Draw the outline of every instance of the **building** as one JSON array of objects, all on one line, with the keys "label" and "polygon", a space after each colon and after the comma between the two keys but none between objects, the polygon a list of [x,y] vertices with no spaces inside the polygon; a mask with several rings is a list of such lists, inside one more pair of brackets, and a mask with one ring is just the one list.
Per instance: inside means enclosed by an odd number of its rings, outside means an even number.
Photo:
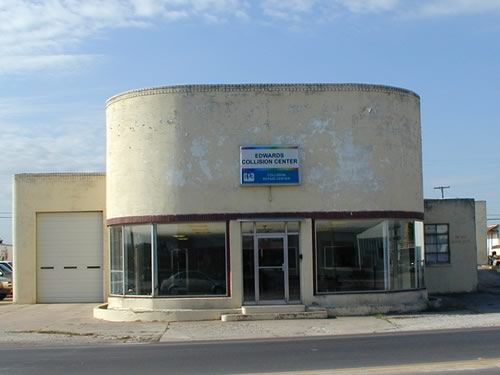
[{"label": "building", "polygon": [[476,290],[478,282],[477,269],[478,264],[477,257],[480,249],[485,249],[486,245],[484,233],[486,218],[485,202],[476,202],[472,199],[426,199],[424,224],[425,232],[425,282],[429,293],[455,293],[472,292]]},{"label": "building", "polygon": [[411,91],[386,86],[357,84],[266,84],[262,85],[196,85],[163,87],[126,92],[108,99],[106,112],[107,174],[18,174],[14,180],[14,239],[16,272],[14,302],[19,303],[86,301],[107,301],[107,308],[95,310],[98,317],[113,320],[158,319],[170,320],[217,319],[224,314],[238,313],[273,305],[286,310],[320,307],[334,314],[352,314],[423,309],[428,301],[423,281],[423,225],[424,211],[422,185],[420,98]]},{"label": "building", "polygon": [[492,225],[487,226],[487,243],[488,255],[491,256],[495,251],[497,255],[500,255],[500,224],[496,224]]}]

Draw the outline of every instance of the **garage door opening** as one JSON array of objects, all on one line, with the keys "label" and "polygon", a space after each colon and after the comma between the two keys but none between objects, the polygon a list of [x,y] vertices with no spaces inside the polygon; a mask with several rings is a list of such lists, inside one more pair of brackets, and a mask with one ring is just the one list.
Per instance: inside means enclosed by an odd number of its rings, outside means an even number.
[{"label": "garage door opening", "polygon": [[103,298],[103,212],[67,212],[63,213],[37,213],[37,303],[69,303],[102,302]]}]

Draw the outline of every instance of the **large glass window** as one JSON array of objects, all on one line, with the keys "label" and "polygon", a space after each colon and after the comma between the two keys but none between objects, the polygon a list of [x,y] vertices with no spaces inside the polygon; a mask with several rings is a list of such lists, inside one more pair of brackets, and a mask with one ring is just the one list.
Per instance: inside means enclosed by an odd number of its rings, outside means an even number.
[{"label": "large glass window", "polygon": [[[243,264],[243,294],[245,302],[251,301],[255,301],[255,272],[254,239],[253,235],[243,235],[242,238]],[[252,232],[253,234],[253,223],[249,223],[252,224]],[[243,223],[242,227],[243,226],[248,223]]]},{"label": "large glass window", "polygon": [[370,290],[381,290],[385,289],[384,270],[384,230],[383,221],[321,221],[316,221],[317,273],[317,288],[319,293],[332,292],[340,292]]},{"label": "large glass window", "polygon": [[[299,234],[288,234],[288,264],[289,286],[289,301],[300,301],[300,265],[299,242]],[[289,223],[288,228],[288,232],[294,231],[298,232],[298,229],[298,223],[291,223]],[[295,224],[297,225],[294,229]]]},{"label": "large glass window", "polygon": [[398,220],[348,220],[344,221],[316,221],[316,253],[317,293],[388,290],[398,290],[411,289],[423,287],[423,280],[422,249],[420,241],[417,247],[415,240],[422,237],[416,235],[416,228],[421,231],[422,226],[412,221]]},{"label": "large glass window", "polygon": [[226,223],[188,223],[179,224],[116,226],[110,228],[110,292],[115,295],[172,296],[227,295],[226,268]]},{"label": "large glass window", "polygon": [[390,251],[390,264],[391,262],[390,273],[391,277],[390,288],[393,290],[412,289],[417,287],[417,269],[419,266],[419,254],[415,245],[415,226],[414,222],[398,221],[389,221],[389,234],[388,232]]},{"label": "large glass window", "polygon": [[445,264],[450,263],[449,236],[449,224],[425,224],[425,259],[427,264]]},{"label": "large glass window", "polygon": [[152,251],[151,240],[152,236],[151,233],[152,227],[149,225],[138,225],[123,228],[124,234],[125,278],[124,282],[125,294],[130,295],[152,295],[152,276],[151,249]]},{"label": "large glass window", "polygon": [[123,257],[122,234],[122,227],[112,227],[110,231],[110,288],[111,294],[120,294],[120,295],[124,293],[123,282]]},{"label": "large glass window", "polygon": [[192,223],[188,224],[165,224],[157,225],[157,275],[158,295],[166,296],[189,295],[226,295],[227,291],[226,284],[226,250],[225,223]]}]

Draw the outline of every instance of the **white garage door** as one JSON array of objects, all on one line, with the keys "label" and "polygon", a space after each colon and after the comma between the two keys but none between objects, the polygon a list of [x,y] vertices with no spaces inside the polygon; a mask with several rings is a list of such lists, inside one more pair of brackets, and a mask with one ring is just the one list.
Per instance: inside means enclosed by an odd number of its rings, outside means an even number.
[{"label": "white garage door", "polygon": [[37,301],[41,303],[84,302],[101,302],[103,298],[103,269],[102,265],[103,251],[102,247],[103,235],[103,220],[101,212],[74,212],[70,213],[37,213]]}]

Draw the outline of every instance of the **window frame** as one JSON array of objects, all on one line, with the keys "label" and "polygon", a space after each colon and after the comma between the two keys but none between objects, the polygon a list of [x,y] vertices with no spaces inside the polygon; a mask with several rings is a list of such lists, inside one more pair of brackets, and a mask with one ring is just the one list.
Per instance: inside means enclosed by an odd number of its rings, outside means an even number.
[{"label": "window frame", "polygon": [[[395,218],[397,219],[378,218],[374,218],[345,220],[345,219],[332,220],[318,219],[314,220],[312,225],[313,235],[313,258],[314,296],[326,295],[387,293],[388,292],[411,291],[425,289],[425,283],[423,278],[425,262],[425,257],[423,247],[424,238],[423,221],[417,219]],[[324,290],[320,285],[320,278],[323,270],[331,270],[340,269],[343,267],[336,267],[330,268],[331,264],[322,267],[320,262],[325,259],[324,253],[321,255],[321,244],[319,238],[319,233],[318,225],[330,221],[333,233],[339,229],[338,224],[344,224],[348,221],[352,221],[355,224],[365,224],[369,225],[365,229],[375,228],[369,224],[378,221],[375,226],[382,225],[382,238],[383,256],[378,258],[384,264],[383,277],[383,288],[372,289],[330,290]],[[393,227],[396,223],[400,225],[413,224],[413,238],[409,243],[413,244],[414,259],[413,263],[402,263],[398,263],[397,269],[399,270],[401,266],[409,266],[410,274],[412,264],[414,269],[410,279],[406,278],[402,279],[404,273],[399,271],[395,273],[394,262],[398,262],[399,252],[400,238],[395,236]],[[400,278],[405,286],[397,286],[395,283],[396,279],[400,283]],[[407,286],[408,280],[410,280],[411,285]],[[358,241],[355,246],[359,246]],[[331,242],[329,245],[334,246]]]},{"label": "window frame", "polygon": [[[451,264],[450,234],[450,223],[424,223],[424,250],[425,262],[426,266],[441,265],[446,265]],[[428,249],[428,245],[430,244],[427,240],[428,237],[434,237],[436,241],[431,244],[436,245],[447,245],[447,249],[446,253],[437,251],[429,252]],[[446,226],[447,228],[446,233],[438,233],[437,228],[439,226]],[[447,261],[439,261],[439,254],[447,254]],[[432,226],[435,228],[434,233],[427,233],[427,226]],[[446,243],[438,240],[439,236],[443,236],[446,235]],[[435,255],[435,261],[429,261],[428,254]]]},{"label": "window frame", "polygon": [[[324,252],[320,258],[319,250],[320,248],[320,242],[318,236],[319,232],[318,227],[318,223],[329,222],[343,222],[346,220],[315,220],[313,227],[313,239],[314,243],[313,247],[314,257],[314,295],[330,295],[370,293],[384,293],[391,290],[389,284],[387,267],[389,263],[389,254],[385,248],[384,249],[383,257],[384,271],[384,287],[379,289],[359,289],[345,290],[325,291],[320,289],[320,284],[319,280],[320,274],[320,270],[341,270],[349,267],[336,265],[335,256],[333,254],[333,264],[327,265],[329,266],[320,267],[321,257],[324,262],[326,260]],[[375,226],[383,223],[383,238],[384,244],[387,240],[387,227],[388,219],[378,218],[369,218],[371,219],[348,220],[355,224],[363,223],[366,224],[372,224],[376,222]],[[334,253],[337,248],[330,240],[327,246],[323,247],[322,252],[327,248]],[[339,229],[335,225],[331,230],[335,232]],[[358,268],[360,264],[356,264],[353,268]],[[356,257],[356,262],[358,262],[360,258]],[[388,247],[387,244],[383,247]]]},{"label": "window frame", "polygon": [[[153,225],[155,229],[155,248],[156,252],[154,261],[157,272],[154,276],[157,286],[153,296],[155,298],[173,299],[206,298],[211,298],[230,297],[230,274],[229,269],[230,265],[229,242],[229,232],[228,221],[218,220],[220,221],[194,221],[182,222],[160,223],[154,223]],[[161,284],[158,284],[158,268],[159,264],[157,250],[158,252],[158,226],[169,225],[178,225],[185,224],[189,225],[194,224],[223,224],[224,230],[224,264],[225,276],[224,287],[225,289],[223,294],[215,293],[208,294],[202,293],[183,294],[175,295],[161,294],[160,292]],[[197,271],[189,270],[187,271],[181,271],[187,273],[188,275],[194,272],[199,272]],[[177,235],[179,235],[178,231]]]},{"label": "window frame", "polygon": [[[231,295],[230,290],[229,270],[230,264],[229,251],[229,226],[227,220],[218,220],[214,221],[204,221],[161,223],[131,224],[114,225],[109,227],[108,232],[109,252],[109,267],[110,271],[108,277],[109,285],[109,297],[121,297],[132,298],[137,297],[142,298],[146,297],[167,299],[168,298],[213,298],[228,297]],[[224,259],[225,281],[225,294],[195,294],[171,296],[159,294],[159,287],[157,284],[158,269],[157,248],[158,237],[157,226],[163,224],[196,224],[199,223],[219,223],[224,224]],[[126,258],[125,234],[125,230],[135,226],[143,226],[149,228],[151,240],[151,248],[150,252],[151,260],[151,292],[146,294],[127,294],[125,288]],[[121,235],[120,251],[122,258],[121,272],[123,273],[123,277],[121,281],[122,285],[122,293],[113,293],[111,286],[112,239],[111,232],[120,227]]]}]

